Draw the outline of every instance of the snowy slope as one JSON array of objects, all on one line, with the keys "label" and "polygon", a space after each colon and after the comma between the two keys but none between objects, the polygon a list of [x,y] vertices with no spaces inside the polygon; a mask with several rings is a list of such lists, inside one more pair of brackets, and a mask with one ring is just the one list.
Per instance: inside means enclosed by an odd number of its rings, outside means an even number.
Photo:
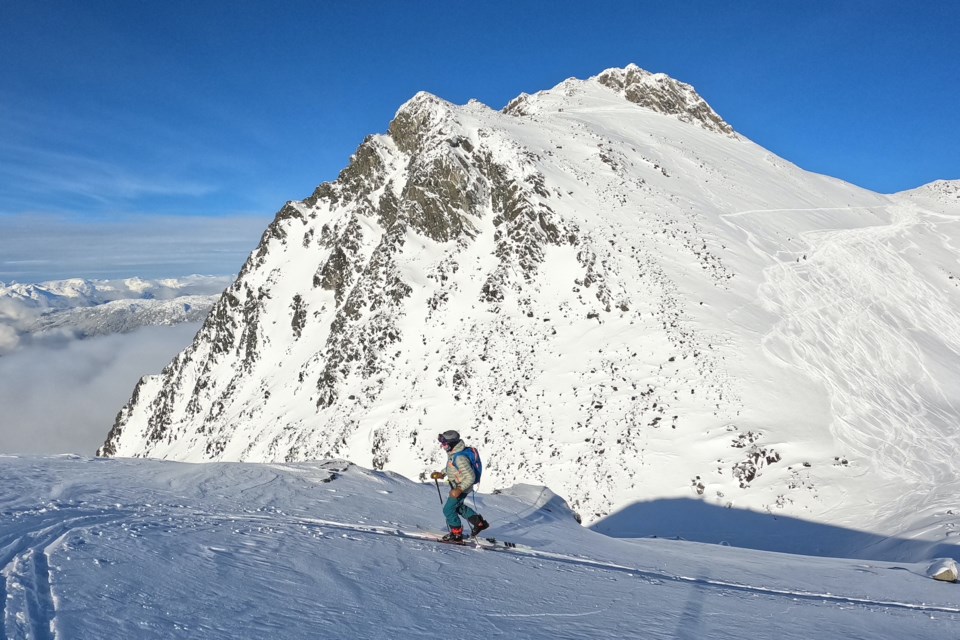
[{"label": "snowy slope", "polygon": [[[889,639],[954,638],[960,617],[956,585],[928,579],[929,565],[802,557],[667,540],[616,540],[578,526],[566,505],[543,487],[523,486],[480,498],[480,509],[493,524],[490,534],[530,547],[508,553],[447,546],[416,538],[442,525],[434,485],[414,483],[394,474],[367,470],[339,461],[292,464],[191,464],[136,460],[0,457],[4,481],[0,488],[0,637],[15,639],[86,638],[188,639],[267,638],[433,638],[467,636],[537,638],[775,638],[791,640],[815,637]],[[474,586],[467,592],[451,591],[447,581],[461,574]]]},{"label": "snowy slope", "polygon": [[957,210],[947,185],[888,197],[802,170],[738,135],[687,85],[630,67],[518,98],[500,113],[475,102],[459,107],[422,92],[400,109],[387,134],[368,137],[338,180],[283,208],[237,279],[219,301],[195,341],[158,376],[145,378],[121,413],[100,454],[188,460],[293,461],[335,457],[421,479],[432,463],[435,434],[453,426],[481,447],[488,462],[488,489],[524,482],[549,485],[589,522],[651,500],[691,498],[719,508],[735,507],[935,544],[956,542],[960,517],[953,508],[960,486],[956,466],[960,339]]}]

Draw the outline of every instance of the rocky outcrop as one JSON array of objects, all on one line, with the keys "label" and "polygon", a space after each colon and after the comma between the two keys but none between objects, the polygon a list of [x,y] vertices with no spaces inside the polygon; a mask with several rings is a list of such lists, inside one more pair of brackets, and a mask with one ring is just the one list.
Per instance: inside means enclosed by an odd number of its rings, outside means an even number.
[{"label": "rocky outcrop", "polygon": [[734,135],[734,129],[720,117],[696,92],[692,86],[678,81],[664,74],[652,74],[632,64],[623,69],[610,69],[603,72],[596,78],[599,83],[619,93],[631,102],[663,114],[675,116],[682,121],[695,124],[709,130],[728,135]]}]

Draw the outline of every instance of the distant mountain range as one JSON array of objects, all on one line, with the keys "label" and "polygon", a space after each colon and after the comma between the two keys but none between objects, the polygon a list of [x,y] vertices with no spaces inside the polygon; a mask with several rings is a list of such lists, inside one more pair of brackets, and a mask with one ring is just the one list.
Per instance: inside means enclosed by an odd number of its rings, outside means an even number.
[{"label": "distant mountain range", "polygon": [[158,375],[143,378],[100,450],[103,456],[140,456],[188,460],[296,461],[337,457],[419,478],[438,465],[437,432],[457,428],[485,454],[485,489],[527,482],[549,485],[589,522],[638,502],[678,497],[828,522],[883,534],[951,541],[960,531],[956,453],[960,448],[960,193],[957,182],[939,182],[903,194],[883,195],[801,169],[737,134],[689,85],[631,66],[519,97],[500,112],[473,101],[461,107],[422,92],[399,109],[386,134],[367,137],[337,180],[282,208],[237,278],[214,306],[196,340]]},{"label": "distant mountain range", "polygon": [[0,355],[18,346],[52,340],[83,338],[114,333],[126,333],[144,326],[165,325],[202,321],[232,278],[216,276],[191,276],[179,279],[145,280],[137,278],[118,280],[95,280],[73,279],[30,284],[0,284]]}]

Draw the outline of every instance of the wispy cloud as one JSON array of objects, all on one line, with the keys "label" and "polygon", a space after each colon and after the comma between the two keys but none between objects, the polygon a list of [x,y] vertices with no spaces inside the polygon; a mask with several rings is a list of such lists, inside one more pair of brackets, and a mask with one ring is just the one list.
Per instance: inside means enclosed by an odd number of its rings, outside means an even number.
[{"label": "wispy cloud", "polygon": [[154,175],[148,176],[140,175],[119,164],[96,159],[82,154],[53,149],[0,143],[0,153],[9,160],[0,169],[0,178],[19,181],[21,188],[41,189],[48,194],[69,195],[78,195],[104,201],[112,199],[130,199],[148,195],[169,195],[202,196],[216,191],[218,186],[186,178],[173,178]]},{"label": "wispy cloud", "polygon": [[20,337],[17,331],[13,326],[9,326],[5,324],[0,324],[0,354],[12,351],[19,345]]},{"label": "wispy cloud", "polygon": [[193,274],[228,275],[237,273],[248,255],[256,246],[269,221],[268,216],[192,217],[143,217],[127,216],[110,219],[89,220],[54,214],[0,216],[0,281],[37,282],[74,277],[112,279],[137,276],[147,278],[177,277]]},{"label": "wispy cloud", "polygon": [[[0,106],[0,216],[39,210],[80,214],[110,214],[126,210],[150,215],[167,213],[223,215],[236,210],[275,209],[293,193],[264,197],[255,191],[276,183],[266,176],[277,172],[277,165],[268,163],[265,145],[278,143],[253,122],[246,123],[229,108],[221,105],[218,112],[198,106],[179,105],[189,113],[176,116],[158,109],[136,110],[111,103],[94,109],[87,103],[68,108],[43,102],[35,104],[4,101]],[[272,148],[271,154],[283,153],[281,149]]]}]

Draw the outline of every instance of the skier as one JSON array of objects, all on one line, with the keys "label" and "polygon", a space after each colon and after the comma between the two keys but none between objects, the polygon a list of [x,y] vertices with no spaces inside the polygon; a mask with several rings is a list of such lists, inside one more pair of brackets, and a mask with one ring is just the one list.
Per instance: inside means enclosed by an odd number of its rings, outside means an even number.
[{"label": "skier", "polygon": [[443,506],[443,510],[450,532],[440,539],[445,542],[463,542],[463,530],[460,515],[466,517],[472,528],[471,536],[475,536],[491,525],[465,503],[467,497],[474,487],[476,476],[471,461],[464,452],[466,446],[457,431],[449,430],[439,435],[438,440],[448,457],[445,471],[433,471],[431,478],[437,480],[446,478],[451,488],[448,498]]}]

